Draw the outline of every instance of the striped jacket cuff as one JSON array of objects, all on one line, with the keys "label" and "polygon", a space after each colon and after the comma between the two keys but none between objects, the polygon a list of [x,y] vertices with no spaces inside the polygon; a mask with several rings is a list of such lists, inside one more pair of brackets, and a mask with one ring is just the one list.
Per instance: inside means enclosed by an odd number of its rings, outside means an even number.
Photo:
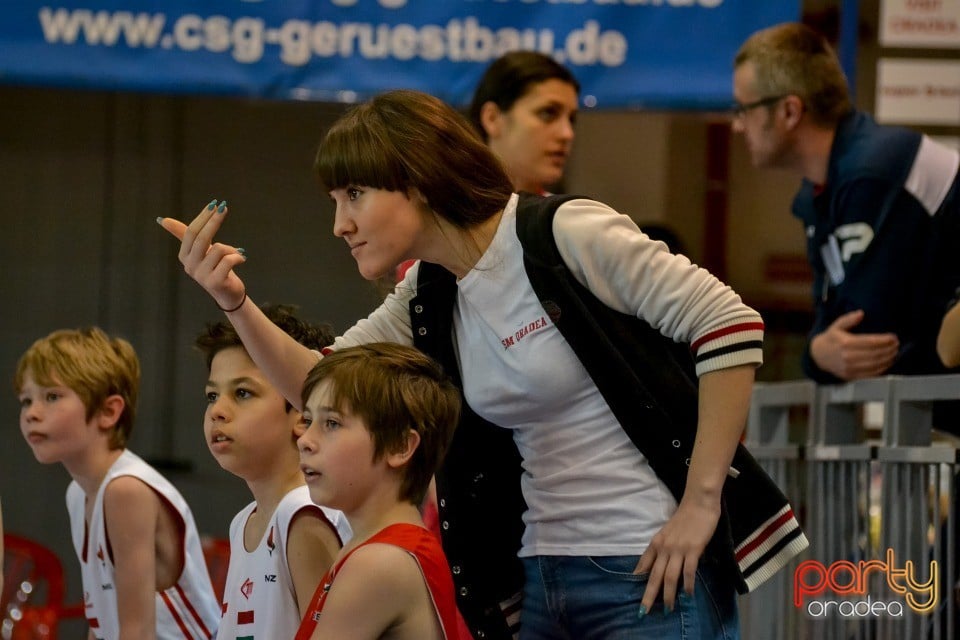
[{"label": "striped jacket cuff", "polygon": [[709,372],[741,365],[752,364],[759,366],[763,362],[762,346],[764,325],[760,317],[746,321],[742,320],[722,325],[695,339],[691,345],[695,358],[696,372],[699,377]]}]

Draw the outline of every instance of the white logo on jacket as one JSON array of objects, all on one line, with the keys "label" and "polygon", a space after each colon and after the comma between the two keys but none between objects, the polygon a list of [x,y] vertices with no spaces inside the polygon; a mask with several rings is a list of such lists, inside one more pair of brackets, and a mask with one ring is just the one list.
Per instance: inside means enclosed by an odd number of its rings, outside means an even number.
[{"label": "white logo on jacket", "polygon": [[856,255],[865,252],[873,239],[874,235],[873,229],[866,223],[859,222],[842,225],[837,227],[820,249],[821,255],[831,283],[835,286],[841,284],[845,277],[844,265],[848,263]]}]

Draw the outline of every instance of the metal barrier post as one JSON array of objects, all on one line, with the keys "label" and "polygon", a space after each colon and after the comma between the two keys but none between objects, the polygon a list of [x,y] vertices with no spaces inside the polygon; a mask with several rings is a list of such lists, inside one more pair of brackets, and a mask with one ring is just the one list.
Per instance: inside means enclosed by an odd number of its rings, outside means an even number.
[{"label": "metal barrier post", "polygon": [[883,445],[877,453],[883,479],[882,507],[883,511],[882,547],[893,551],[898,561],[919,583],[932,582],[936,592],[925,601],[918,595],[915,604],[920,608],[934,596],[938,602],[932,610],[919,613],[908,609],[903,617],[886,617],[880,627],[880,638],[915,638],[929,640],[946,640],[955,636],[957,604],[952,595],[956,581],[956,522],[958,451],[956,447],[933,442],[933,402],[960,398],[960,375],[894,378],[887,419],[883,431]]},{"label": "metal barrier post", "polygon": [[[744,443],[789,497],[812,545],[805,559],[819,560],[832,580],[819,595],[808,597],[800,610],[793,605],[795,561],[753,593],[740,599],[743,637],[749,640],[773,638],[815,640],[960,640],[958,625],[957,527],[960,449],[954,444],[934,439],[934,402],[960,399],[960,375],[939,376],[874,378],[841,385],[817,387],[806,381],[756,385]],[[868,438],[861,413],[864,403],[881,402],[885,412],[878,438]],[[792,422],[798,407],[807,409],[807,419],[799,428]],[[869,605],[882,609],[879,615],[863,615]]]},{"label": "metal barrier post", "polygon": [[[885,378],[858,380],[847,384],[818,387],[817,415],[813,423],[814,429],[807,447],[807,533],[811,543],[811,555],[826,567],[831,567],[837,562],[858,563],[871,558],[875,550],[870,535],[869,493],[871,484],[871,463],[877,450],[868,441],[862,418],[865,403],[878,402],[887,407],[891,394],[891,381]],[[870,638],[871,634],[869,621],[855,618],[849,620],[828,610],[830,599],[824,598],[819,605],[811,603],[804,612],[810,638]]]},{"label": "metal barrier post", "polygon": [[[803,447],[791,433],[791,418],[797,408],[806,412],[800,428],[802,442],[812,430],[816,392],[816,385],[809,381],[792,381],[781,383],[757,383],[754,389],[744,443],[757,460],[792,503],[798,518],[803,523],[801,504],[805,485],[802,465]],[[755,591],[740,598],[740,607],[742,634],[745,639],[791,638],[800,636],[803,620],[791,603],[793,573],[799,561],[793,561]]]}]

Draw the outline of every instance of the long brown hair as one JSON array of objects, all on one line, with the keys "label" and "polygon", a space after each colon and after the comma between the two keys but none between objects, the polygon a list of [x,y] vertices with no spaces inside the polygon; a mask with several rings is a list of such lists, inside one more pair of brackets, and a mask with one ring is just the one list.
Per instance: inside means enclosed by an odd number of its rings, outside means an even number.
[{"label": "long brown hair", "polygon": [[458,228],[468,229],[486,220],[504,208],[513,190],[511,182],[497,157],[489,150],[464,116],[442,101],[425,93],[408,90],[398,90],[385,93],[351,109],[330,128],[321,144],[315,160],[315,168],[327,191],[354,185],[409,193],[415,188],[431,210]]}]

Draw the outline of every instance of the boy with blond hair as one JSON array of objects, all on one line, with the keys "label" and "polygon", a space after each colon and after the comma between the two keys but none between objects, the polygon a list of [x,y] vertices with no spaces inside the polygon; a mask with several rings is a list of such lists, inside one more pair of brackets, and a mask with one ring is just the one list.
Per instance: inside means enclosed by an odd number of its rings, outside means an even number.
[{"label": "boy with blond hair", "polygon": [[[205,389],[207,406],[204,417],[204,435],[212,455],[224,469],[245,480],[255,500],[237,514],[230,525],[230,561],[226,578],[218,638],[291,638],[296,631],[314,590],[351,532],[343,513],[313,504],[301,470],[296,440],[303,430],[300,412],[292,408],[250,358],[234,328],[226,321],[208,325],[195,341],[195,347],[204,355],[209,374]],[[262,307],[266,316],[303,346],[319,350],[333,341],[328,327],[306,323],[295,316],[293,306],[276,305]]]},{"label": "boy with blond hair", "polygon": [[342,509],[355,533],[317,588],[295,640],[346,638],[361,640],[387,637],[399,640],[454,640],[458,637],[452,577],[438,539],[425,528],[418,508],[447,448],[459,416],[460,395],[435,362],[412,347],[386,343],[374,343],[337,350],[324,357],[308,374],[302,393],[306,430],[299,440],[301,463],[313,501]]},{"label": "boy with blond hair", "polygon": [[66,496],[74,546],[81,564],[85,614],[90,628],[89,638],[99,640],[212,638],[217,628],[219,612],[192,513],[178,490],[146,462],[125,448],[134,423],[140,380],[140,365],[133,347],[124,339],[109,336],[98,328],[56,331],[36,341],[19,360],[14,378],[20,405],[20,429],[38,461],[45,464],[61,463],[73,479]]}]

